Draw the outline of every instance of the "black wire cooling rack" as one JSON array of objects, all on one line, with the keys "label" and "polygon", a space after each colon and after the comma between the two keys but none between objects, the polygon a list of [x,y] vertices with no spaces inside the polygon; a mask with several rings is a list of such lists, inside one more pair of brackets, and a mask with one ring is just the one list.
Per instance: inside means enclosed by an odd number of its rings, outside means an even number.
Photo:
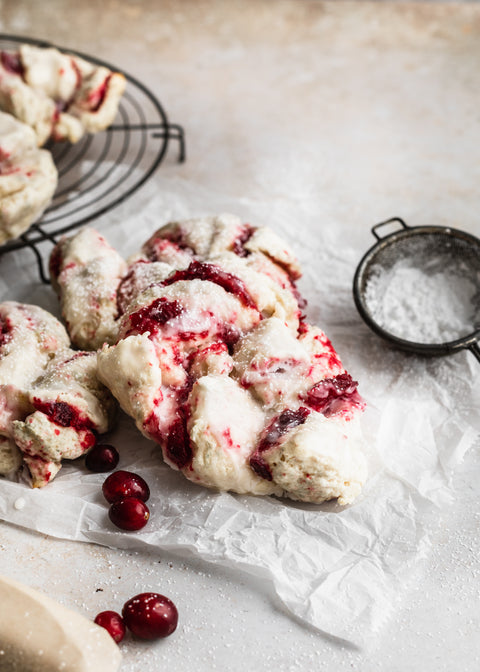
[{"label": "black wire cooling rack", "polygon": [[113,124],[106,130],[92,135],[85,135],[79,142],[72,144],[65,142],[48,144],[45,148],[51,151],[58,173],[58,185],[52,201],[41,217],[21,236],[0,246],[0,255],[28,247],[35,253],[41,280],[45,283],[49,282],[44,266],[41,246],[46,240],[55,245],[60,235],[87,223],[115,207],[127,199],[149,179],[165,157],[170,141],[178,142],[178,161],[185,161],[185,143],[184,132],[181,126],[169,122],[162,106],[155,96],[140,82],[131,76],[106,62],[74,50],[63,48],[45,41],[22,37],[0,34],[0,51],[16,51],[20,43],[26,43],[41,47],[53,47],[123,74],[126,79],[126,88]]}]

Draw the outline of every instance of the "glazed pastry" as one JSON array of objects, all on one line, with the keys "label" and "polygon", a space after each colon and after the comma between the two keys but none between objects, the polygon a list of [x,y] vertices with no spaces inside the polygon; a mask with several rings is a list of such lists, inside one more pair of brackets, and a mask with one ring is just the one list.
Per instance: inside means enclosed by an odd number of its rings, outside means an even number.
[{"label": "glazed pastry", "polygon": [[68,348],[56,355],[47,366],[45,372],[34,382],[29,390],[28,399],[32,412],[21,420],[15,420],[12,424],[12,438],[23,454],[23,459],[29,470],[32,480],[33,487],[42,487],[52,480],[61,468],[62,460],[78,458],[95,445],[98,435],[107,432],[112,424],[115,407],[112,399],[106,388],[99,381],[97,375],[97,362],[95,353],[79,352]]},{"label": "glazed pastry", "polygon": [[63,314],[72,342],[81,349],[96,349],[104,343],[113,344],[118,337],[119,318],[128,310],[129,304],[147,288],[163,282],[176,271],[185,271],[193,263],[188,277],[194,272],[203,273],[199,264],[206,262],[205,272],[212,267],[218,278],[223,274],[226,283],[237,283],[264,317],[276,316],[286,321],[293,330],[297,330],[302,307],[294,281],[298,278],[298,263],[286,244],[280,245],[278,237],[273,232],[262,234],[263,238],[271,241],[281,258],[278,264],[269,256],[260,251],[247,252],[239,241],[245,240],[245,230],[254,239],[257,229],[243,225],[238,217],[231,215],[194,219],[181,223],[168,224],[156,232],[143,246],[139,253],[132,255],[127,265],[98,232],[87,226],[72,236],[64,236],[52,252],[50,263],[50,277],[60,299]]},{"label": "glazed pastry", "polygon": [[1,327],[0,346],[0,435],[11,436],[12,422],[25,416],[29,409],[28,391],[36,379],[43,374],[50,361],[55,357],[55,353],[69,347],[70,343],[68,335],[62,324],[48,312],[36,306],[10,301],[0,303],[0,323]]},{"label": "glazed pastry", "polygon": [[[108,285],[117,313],[111,337],[98,352],[98,375],[143,434],[160,445],[165,462],[199,485],[238,493],[273,494],[316,504],[332,498],[348,505],[359,493],[367,475],[359,419],[365,405],[327,336],[317,327],[307,324],[302,317],[303,304],[295,284],[300,274],[299,265],[289,247],[268,229],[244,224],[233,214],[169,223],[154,233],[136,254],[129,259],[127,271]],[[85,248],[84,269],[92,269],[102,242],[93,248],[96,233],[84,230],[63,243],[63,248],[78,246],[84,237],[93,243]],[[98,301],[90,300],[82,306],[82,319],[99,320],[102,312]],[[73,283],[66,272],[59,292],[63,298],[69,290],[74,298]],[[53,273],[54,283],[62,275]],[[98,346],[95,335],[90,345]],[[73,338],[76,327],[69,325]],[[83,347],[89,347],[87,335]]]},{"label": "glazed pastry", "polygon": [[143,433],[161,446],[164,460],[192,481],[209,487],[243,493],[284,495],[294,499],[316,503],[335,498],[343,505],[355,500],[367,475],[359,419],[365,405],[328,338],[319,328],[305,323],[302,317],[303,305],[295,285],[300,273],[298,263],[288,247],[267,229],[244,226],[236,216],[224,216],[173,223],[159,229],[130,261],[129,271],[119,285],[118,342],[104,346],[98,354],[98,374]]},{"label": "glazed pastry", "polygon": [[70,349],[70,341],[65,329],[56,318],[37,306],[4,301],[0,306],[2,337],[0,348],[0,474],[8,474],[15,470],[23,460],[29,470],[33,487],[41,487],[51,481],[59,470],[63,459],[73,459],[85,453],[96,443],[98,435],[107,431],[111,426],[115,410],[113,398],[97,377],[97,362],[95,353],[80,352]]},{"label": "glazed pastry", "polygon": [[126,264],[117,252],[111,248],[103,237],[91,228],[85,227],[73,237],[63,237],[53,250],[50,260],[50,275],[53,287],[60,297],[62,315],[65,321],[73,344],[79,348],[87,350],[97,349],[105,343],[115,343],[117,336],[117,290],[120,280],[126,272]]},{"label": "glazed pastry", "polygon": [[12,115],[0,112],[0,244],[19,236],[30,227],[33,222],[37,220],[51,201],[57,185],[57,171],[50,153],[46,150],[38,149],[34,132],[30,126],[16,120]]},{"label": "glazed pastry", "polygon": [[46,48],[22,44],[16,53],[2,51],[0,55],[0,108],[30,126],[34,130],[38,145],[42,146],[49,140],[58,141],[65,140],[75,143],[86,133],[93,133],[106,129],[113,121],[117,113],[118,105],[125,88],[125,77],[121,74],[87,61],[77,56],[62,52],[52,47]]}]

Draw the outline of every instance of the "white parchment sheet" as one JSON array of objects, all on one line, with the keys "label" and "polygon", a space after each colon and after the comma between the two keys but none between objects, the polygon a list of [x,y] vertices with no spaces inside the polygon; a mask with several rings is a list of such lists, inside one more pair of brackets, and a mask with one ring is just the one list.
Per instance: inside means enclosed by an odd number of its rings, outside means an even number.
[{"label": "white parchment sheet", "polygon": [[[271,580],[279,597],[294,615],[326,633],[361,646],[372,643],[405,586],[406,578],[428,551],[429,520],[436,507],[448,506],[451,497],[450,480],[457,464],[478,439],[480,430],[478,361],[468,352],[442,359],[424,359],[392,350],[367,330],[354,308],[351,289],[355,266],[372,242],[368,229],[372,222],[365,221],[365,247],[349,247],[349,221],[333,222],[319,204],[280,195],[267,204],[208,192],[180,178],[156,176],[132,199],[93,224],[125,257],[134,252],[153,231],[168,220],[222,212],[237,214],[254,225],[270,225],[292,245],[305,270],[299,288],[308,301],[307,317],[326,331],[369,405],[363,421],[371,476],[356,503],[343,509],[332,502],[319,507],[275,499],[219,494],[192,484],[162,463],[159,448],[140,436],[130,420],[121,414],[118,429],[107,439],[121,450],[120,468],[133,470],[145,477],[152,491],[149,524],[137,533],[122,533],[110,523],[100,487],[106,475],[88,473],[81,460],[64,466],[53,483],[40,490],[31,490],[25,482],[0,481],[0,517],[4,520],[51,536],[127,549],[165,549],[197,554],[206,560],[234,567]],[[0,298],[36,303],[59,314],[53,290],[40,284],[32,252],[25,250],[0,259]]]}]

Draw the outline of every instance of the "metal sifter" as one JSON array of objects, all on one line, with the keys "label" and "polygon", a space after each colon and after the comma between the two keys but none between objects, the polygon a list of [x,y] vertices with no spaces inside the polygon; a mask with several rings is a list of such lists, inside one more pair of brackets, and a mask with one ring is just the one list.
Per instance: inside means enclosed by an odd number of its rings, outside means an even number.
[{"label": "metal sifter", "polygon": [[[468,233],[448,227],[432,226],[409,227],[402,219],[395,217],[375,225],[371,230],[378,242],[361,258],[354,277],[353,293],[356,306],[362,318],[375,333],[403,350],[428,355],[446,355],[468,348],[480,362],[480,239]],[[380,230],[388,226],[391,231],[382,237]]]}]

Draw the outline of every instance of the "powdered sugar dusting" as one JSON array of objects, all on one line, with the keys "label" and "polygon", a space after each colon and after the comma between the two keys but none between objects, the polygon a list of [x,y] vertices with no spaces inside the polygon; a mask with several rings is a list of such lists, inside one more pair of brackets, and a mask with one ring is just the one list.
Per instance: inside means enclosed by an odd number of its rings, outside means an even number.
[{"label": "powdered sugar dusting", "polygon": [[473,279],[453,260],[445,264],[443,257],[435,263],[422,267],[416,267],[411,260],[401,258],[388,269],[379,265],[375,266],[366,286],[365,299],[368,310],[377,324],[391,334],[408,341],[420,343],[441,344],[461,338],[475,331],[479,326],[480,293]]}]

